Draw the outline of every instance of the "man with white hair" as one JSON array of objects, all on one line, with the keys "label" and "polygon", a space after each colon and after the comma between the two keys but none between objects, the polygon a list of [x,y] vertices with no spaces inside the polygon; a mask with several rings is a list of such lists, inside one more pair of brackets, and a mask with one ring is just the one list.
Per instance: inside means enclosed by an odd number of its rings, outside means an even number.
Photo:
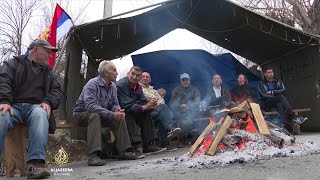
[{"label": "man with white hair", "polygon": [[74,107],[73,112],[74,120],[87,125],[88,127],[87,133],[88,151],[89,156],[88,161],[88,166],[100,166],[107,163],[101,159],[102,143],[101,135],[102,131],[101,130],[102,126],[107,126],[111,128],[115,134],[116,140],[116,147],[119,153],[118,160],[132,160],[144,157],[142,155],[134,153],[131,144],[127,128],[124,109],[121,109],[117,98],[117,89],[114,83],[116,80],[118,74],[115,66],[112,62],[104,60],[99,65],[98,71],[99,75],[96,77],[88,81],[84,87],[81,94]]},{"label": "man with white hair", "polygon": [[166,90],[162,88],[158,89],[157,90],[158,94],[164,99],[164,98],[166,94]]},{"label": "man with white hair", "polygon": [[147,72],[143,72],[142,75],[140,82],[143,92],[148,102],[149,101],[155,100],[161,106],[157,109],[153,110],[150,114],[156,125],[158,129],[159,139],[160,143],[160,147],[166,147],[168,151],[178,150],[176,148],[172,147],[169,141],[171,139],[178,136],[180,134],[181,130],[180,128],[174,128],[173,126],[172,117],[172,113],[168,105],[166,104],[165,103],[164,99],[160,95],[157,90],[156,90],[150,85],[151,81],[151,75]]},{"label": "man with white hair", "polygon": [[31,54],[27,55],[16,56],[9,60],[4,62],[0,69],[0,155],[3,149],[5,138],[8,132],[18,124],[24,124],[29,128],[27,167],[27,179],[37,179],[49,177],[50,175],[49,171],[45,169],[46,149],[48,138],[48,133],[54,133],[55,129],[55,119],[52,111],[58,108],[63,97],[63,91],[54,74],[48,64],[52,52],[56,52],[58,48],[51,46],[46,40],[35,40],[27,47]]}]

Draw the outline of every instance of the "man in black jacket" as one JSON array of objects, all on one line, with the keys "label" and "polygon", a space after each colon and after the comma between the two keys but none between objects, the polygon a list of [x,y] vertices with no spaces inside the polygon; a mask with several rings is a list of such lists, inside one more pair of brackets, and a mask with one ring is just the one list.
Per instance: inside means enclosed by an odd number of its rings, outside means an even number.
[{"label": "man in black jacket", "polygon": [[166,148],[160,148],[155,145],[154,142],[157,138],[157,137],[153,121],[151,118],[150,114],[153,110],[158,109],[160,105],[154,99],[148,102],[139,83],[142,77],[142,72],[141,68],[137,66],[133,66],[128,73],[127,77],[121,79],[116,83],[117,89],[117,94],[120,106],[123,109],[125,109],[126,116],[125,117],[128,131],[131,143],[135,147],[135,151],[138,151],[137,147],[142,143],[143,147],[143,153],[157,153],[166,150]]},{"label": "man in black jacket", "polygon": [[278,111],[282,119],[286,119],[291,120],[297,123],[297,124],[301,124],[305,122],[308,118],[297,116],[292,110],[292,108],[290,104],[284,94],[285,92],[285,88],[284,83],[280,80],[275,78],[274,76],[273,69],[270,67],[266,67],[263,71],[264,75],[264,79],[263,80],[259,82],[259,87],[258,85],[260,96],[261,94],[261,103],[263,107],[263,109],[267,110],[271,110],[271,108],[276,108]]},{"label": "man in black jacket", "polygon": [[[63,92],[61,87],[54,75],[48,64],[52,51],[57,51],[57,49],[44,40],[34,40],[29,46],[30,54],[18,56],[11,59],[3,64],[0,70],[0,153],[2,153],[5,139],[7,132],[18,124],[25,124],[29,129],[28,151],[27,164],[28,178],[44,178],[50,176],[49,170],[45,170],[46,148],[48,137],[48,132],[54,133],[55,128],[53,110],[57,109],[63,97]],[[49,122],[51,126],[49,131]]]}]

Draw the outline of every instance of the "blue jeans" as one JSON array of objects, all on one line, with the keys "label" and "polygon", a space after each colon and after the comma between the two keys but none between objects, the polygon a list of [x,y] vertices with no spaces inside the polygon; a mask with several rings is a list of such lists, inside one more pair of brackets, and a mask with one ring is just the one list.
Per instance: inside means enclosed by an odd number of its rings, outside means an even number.
[{"label": "blue jeans", "polygon": [[167,104],[162,104],[158,109],[154,110],[150,113],[151,117],[154,121],[155,126],[157,126],[159,135],[158,134],[160,142],[168,141],[167,140],[167,133],[172,127],[172,113],[170,109]]},{"label": "blue jeans", "polygon": [[48,139],[48,131],[49,125],[47,112],[36,104],[22,103],[16,103],[12,105],[12,107],[14,112],[12,117],[8,111],[2,116],[2,110],[0,110],[0,154],[2,153],[4,145],[5,138],[8,131],[18,124],[25,124],[29,128],[28,149],[28,155],[27,160],[29,161],[34,159],[38,159],[45,160],[46,158],[46,147]]}]

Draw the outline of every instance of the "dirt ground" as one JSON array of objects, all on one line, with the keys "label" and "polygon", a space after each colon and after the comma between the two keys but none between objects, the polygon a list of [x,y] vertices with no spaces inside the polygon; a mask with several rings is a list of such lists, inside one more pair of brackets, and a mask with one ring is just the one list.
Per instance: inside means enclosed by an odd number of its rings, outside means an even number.
[{"label": "dirt ground", "polygon": [[[59,150],[62,146],[67,153],[69,158],[68,164],[69,163],[71,163],[83,161],[87,159],[87,145],[86,141],[70,139],[68,135],[68,130],[57,130],[54,136],[50,134],[48,137],[47,152],[47,158],[46,162],[48,167],[52,167],[56,166],[55,160],[55,156],[59,151]],[[3,164],[5,163],[3,159],[0,168],[0,178],[4,173],[5,169]]]},{"label": "dirt ground", "polygon": [[54,135],[50,135],[48,136],[47,155],[47,163],[48,167],[56,166],[54,156],[58,153],[60,148],[63,147],[63,149],[67,152],[69,159],[68,163],[77,162],[81,161],[86,160],[87,156],[87,145],[86,141],[80,140],[69,139],[69,138],[65,136]]},{"label": "dirt ground", "polygon": [[[320,179],[320,172],[318,168],[320,160],[320,154],[318,153],[305,156],[283,157],[274,157],[267,160],[258,160],[254,162],[244,163],[238,162],[226,165],[214,164],[210,166],[191,166],[187,163],[181,161],[181,158],[188,152],[189,146],[176,151],[163,153],[146,157],[142,159],[131,161],[119,161],[111,159],[106,160],[108,164],[98,167],[88,167],[86,160],[66,164],[62,167],[56,166],[52,168],[67,168],[71,171],[67,173],[56,173],[50,167],[51,175],[50,179],[67,179],[73,180],[84,179],[88,180],[99,179],[106,179],[110,180],[117,179],[150,179],[154,180],[171,179],[225,179],[246,180],[250,179],[257,180],[299,180],[301,179],[316,180]],[[301,142],[307,142],[312,141],[316,144],[320,145],[320,133],[314,133],[310,134],[305,134],[297,136],[297,140]],[[85,154],[84,149],[78,149],[71,144],[65,147],[67,152],[68,147],[70,152],[76,152],[71,159],[81,158],[80,152]],[[59,141],[50,145],[54,151],[58,150],[61,144]],[[10,178],[14,180],[26,179],[20,177]],[[80,147],[86,147],[83,143]],[[83,155],[83,160],[87,156]],[[68,140],[63,143],[68,143]]]}]

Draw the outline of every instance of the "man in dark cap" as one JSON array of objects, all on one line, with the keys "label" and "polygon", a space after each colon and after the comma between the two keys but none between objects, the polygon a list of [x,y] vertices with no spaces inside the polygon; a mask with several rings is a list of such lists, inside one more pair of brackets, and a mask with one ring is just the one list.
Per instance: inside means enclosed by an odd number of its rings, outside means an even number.
[{"label": "man in dark cap", "polygon": [[55,125],[53,110],[57,109],[63,97],[63,91],[61,87],[48,64],[52,52],[56,52],[58,48],[51,46],[46,40],[35,40],[28,46],[29,55],[21,55],[4,62],[0,69],[0,155],[2,152],[5,139],[8,131],[12,129],[18,124],[25,124],[29,129],[27,167],[28,179],[35,179],[50,177],[49,171],[45,169],[46,149],[48,138],[48,133],[54,133]]}]

